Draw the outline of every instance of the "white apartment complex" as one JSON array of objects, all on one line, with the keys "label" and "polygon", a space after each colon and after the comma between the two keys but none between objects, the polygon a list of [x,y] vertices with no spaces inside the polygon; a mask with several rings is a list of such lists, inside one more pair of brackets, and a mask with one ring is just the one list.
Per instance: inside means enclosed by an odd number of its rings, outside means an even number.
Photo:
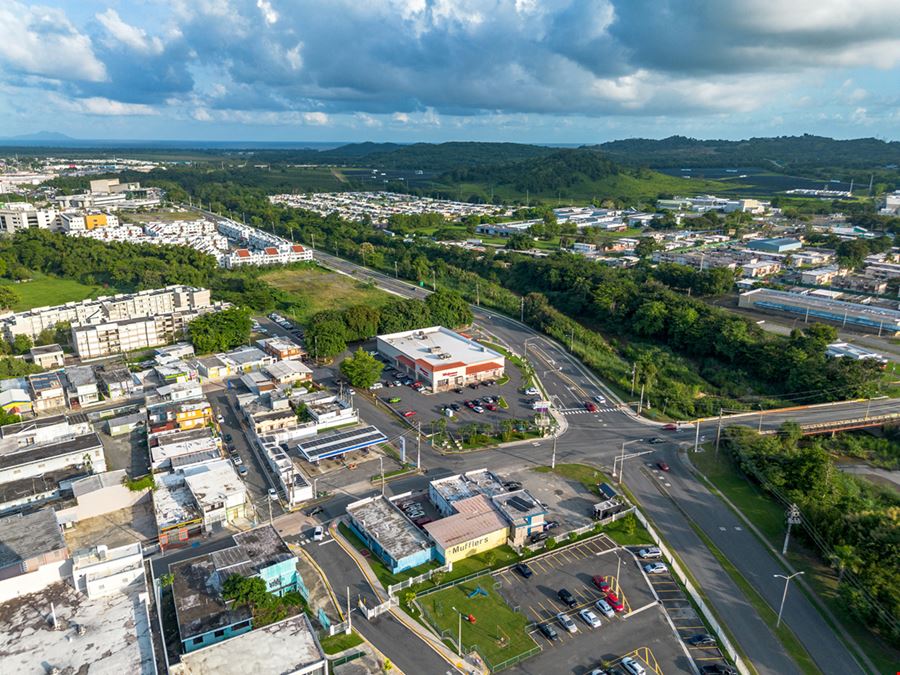
[{"label": "white apartment complex", "polygon": [[73,327],[74,348],[79,357],[83,359],[97,358],[123,352],[128,352],[166,344],[184,336],[191,321],[213,307],[205,307],[196,309],[136,318],[127,320]]},{"label": "white apartment complex", "polygon": [[50,229],[57,223],[58,211],[54,208],[37,208],[33,204],[25,202],[12,202],[4,204],[0,211],[0,232],[13,235],[16,231],[32,228]]},{"label": "white apartment complex", "polygon": [[10,341],[20,334],[35,338],[45,329],[54,328],[59,322],[69,322],[74,326],[103,323],[192,310],[211,306],[209,289],[173,285],[164,288],[147,290],[129,294],[119,294],[60,305],[36,308],[0,317],[0,327],[5,338]]}]

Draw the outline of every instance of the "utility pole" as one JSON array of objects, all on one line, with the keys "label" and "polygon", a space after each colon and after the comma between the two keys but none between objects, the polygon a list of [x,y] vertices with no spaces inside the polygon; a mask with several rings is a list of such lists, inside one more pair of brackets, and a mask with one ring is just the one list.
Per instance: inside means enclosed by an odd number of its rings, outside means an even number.
[{"label": "utility pole", "polygon": [[436,272],[433,268],[432,272],[433,276],[433,291],[436,291]]},{"label": "utility pole", "polygon": [[716,435],[715,454],[717,458],[719,449],[721,432],[722,424],[722,409],[720,406],[718,423]]},{"label": "utility pole", "polygon": [[700,425],[700,419],[698,418],[696,422],[696,427],[695,442],[694,451],[695,453],[699,451]]},{"label": "utility pole", "polygon": [[762,433],[763,419],[763,412],[761,406],[760,409],[759,418],[758,429],[758,433],[761,434]]},{"label": "utility pole", "polygon": [[520,322],[524,323],[524,298],[523,296],[520,300]]},{"label": "utility pole", "polygon": [[421,419],[418,423],[417,444],[417,453],[416,466],[417,470],[421,469]]},{"label": "utility pole", "polygon": [[398,264],[396,260],[394,261],[395,275],[395,279],[398,278],[399,278],[398,271]]},{"label": "utility pole", "polygon": [[348,585],[347,590],[347,627],[344,634],[350,634],[352,630],[352,619],[350,601],[350,589]]},{"label": "utility pole", "polygon": [[638,407],[637,414],[640,415],[642,411],[645,384],[643,383],[641,384],[639,404]]},{"label": "utility pole", "polygon": [[384,497],[385,489],[385,481],[383,463],[383,456],[379,456],[380,467],[381,481],[381,496]]},{"label": "utility pole", "polygon": [[552,451],[551,465],[551,469],[555,469],[556,463],[557,442],[558,434],[554,431]]},{"label": "utility pole", "polygon": [[636,380],[636,362],[633,363],[632,372],[632,376],[631,395],[633,396],[635,388]]},{"label": "utility pole", "polygon": [[801,522],[799,509],[796,504],[791,504],[786,514],[787,518],[787,528],[782,551],[782,555],[786,555],[788,547],[791,529],[791,525],[799,525]]},{"label": "utility pole", "polygon": [[480,306],[480,285],[478,281],[476,281],[476,306]]},{"label": "utility pole", "polygon": [[781,620],[787,592],[790,580],[796,576],[805,574],[802,570],[788,576],[777,574],[773,574],[774,577],[785,579],[785,584],[776,625],[776,629],[780,627]]}]

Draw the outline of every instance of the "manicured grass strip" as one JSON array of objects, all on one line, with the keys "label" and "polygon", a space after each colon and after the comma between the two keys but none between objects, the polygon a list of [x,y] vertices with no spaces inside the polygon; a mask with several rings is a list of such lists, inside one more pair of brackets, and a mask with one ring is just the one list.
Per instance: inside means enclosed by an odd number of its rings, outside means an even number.
[{"label": "manicured grass strip", "polygon": [[364,641],[354,630],[349,634],[339,633],[333,636],[328,636],[321,639],[320,643],[324,652],[329,655],[336,654],[348,649],[361,645]]},{"label": "manicured grass strip", "polygon": [[64,279],[37,273],[30,280],[17,283],[6,280],[0,281],[2,285],[7,286],[19,296],[20,300],[13,307],[13,311],[22,311],[36,307],[50,306],[92,298],[102,295],[111,295],[117,293],[116,289],[105,288],[100,285],[86,285],[70,279]]},{"label": "manicured grass strip", "polygon": [[[418,600],[426,619],[430,621],[439,632],[446,631],[447,641],[455,649],[459,623],[459,614],[475,616],[475,624],[470,623],[464,618],[462,622],[462,641],[464,648],[477,647],[482,656],[491,663],[496,664],[533,649],[537,645],[528,633],[529,621],[524,615],[514,611],[493,588],[492,578],[479,578],[424,596]],[[479,586],[488,596],[478,595],[472,598],[468,597]]]},{"label": "manicured grass strip", "polygon": [[[370,552],[366,559],[370,566],[376,576],[386,588],[391,585],[423,573],[428,570],[439,566],[437,562],[432,562],[398,573],[392,573],[376,555]],[[338,527],[340,531],[351,544],[360,552],[369,550],[367,546],[355,535],[349,527],[342,523]]]}]

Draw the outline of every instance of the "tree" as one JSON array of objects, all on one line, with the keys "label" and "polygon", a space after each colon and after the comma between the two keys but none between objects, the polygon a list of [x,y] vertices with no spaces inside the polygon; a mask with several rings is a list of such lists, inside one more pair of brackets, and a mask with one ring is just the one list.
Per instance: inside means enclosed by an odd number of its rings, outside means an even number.
[{"label": "tree", "polygon": [[0,286],[0,309],[10,309],[20,301],[20,295],[7,286]]},{"label": "tree", "polygon": [[174,582],[175,576],[173,573],[165,573],[160,578],[161,586],[164,588],[172,586]]},{"label": "tree", "polygon": [[269,596],[265,581],[259,577],[245,577],[239,574],[232,574],[224,582],[222,588],[222,595],[224,599],[234,601],[238,604],[247,604],[255,606],[263,606],[267,604]]},{"label": "tree", "polygon": [[344,324],[336,317],[327,316],[317,320],[320,315],[315,315],[306,331],[305,338],[307,349],[311,350],[315,358],[332,358],[346,349],[346,329]]},{"label": "tree", "polygon": [[431,294],[424,302],[429,311],[433,323],[453,328],[470,324],[473,316],[468,304],[458,292],[442,288]]},{"label": "tree", "polygon": [[342,373],[348,380],[352,386],[359,388],[368,388],[380,379],[384,364],[365,351],[360,348],[352,356],[343,360],[340,365],[340,369]]},{"label": "tree", "polygon": [[12,344],[12,350],[15,355],[24,355],[32,348],[33,344],[31,337],[24,334],[15,335]]},{"label": "tree", "polygon": [[654,252],[660,248],[659,244],[653,237],[642,237],[635,247],[635,255],[641,258],[647,258]]},{"label": "tree", "polygon": [[190,339],[196,351],[201,354],[220,352],[228,350],[248,342],[252,325],[249,309],[238,307],[233,307],[217,312],[211,312],[200,316],[189,324],[189,331]]}]

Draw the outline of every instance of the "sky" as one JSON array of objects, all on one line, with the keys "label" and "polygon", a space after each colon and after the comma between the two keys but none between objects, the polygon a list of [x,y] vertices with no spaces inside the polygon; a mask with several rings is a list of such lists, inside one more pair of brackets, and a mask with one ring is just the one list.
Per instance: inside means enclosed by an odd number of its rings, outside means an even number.
[{"label": "sky", "polygon": [[437,142],[451,140],[487,140],[544,143],[593,143],[628,137],[661,138],[676,134],[702,138],[740,138],[811,133],[841,138],[872,137],[900,140],[900,0],[439,0],[50,0],[46,2],[3,0],[0,4],[0,137],[49,131],[90,139]]}]

